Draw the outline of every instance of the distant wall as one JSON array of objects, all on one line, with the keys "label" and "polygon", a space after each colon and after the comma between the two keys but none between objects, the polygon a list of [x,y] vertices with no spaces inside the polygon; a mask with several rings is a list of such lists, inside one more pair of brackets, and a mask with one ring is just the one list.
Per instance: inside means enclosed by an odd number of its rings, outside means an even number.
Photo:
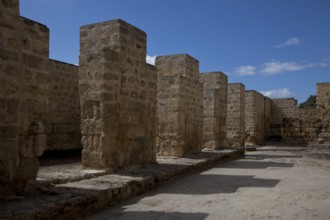
[{"label": "distant wall", "polygon": [[49,59],[49,96],[47,122],[47,133],[46,150],[60,150],[81,149],[80,115],[80,108],[78,82],[78,66]]},{"label": "distant wall", "polygon": [[286,143],[302,144],[313,143],[330,143],[329,115],[328,111],[330,88],[329,83],[322,83],[317,85],[317,109],[298,109],[297,100],[292,98],[280,99],[273,99],[272,110],[271,131],[269,136],[269,140],[280,140]]}]

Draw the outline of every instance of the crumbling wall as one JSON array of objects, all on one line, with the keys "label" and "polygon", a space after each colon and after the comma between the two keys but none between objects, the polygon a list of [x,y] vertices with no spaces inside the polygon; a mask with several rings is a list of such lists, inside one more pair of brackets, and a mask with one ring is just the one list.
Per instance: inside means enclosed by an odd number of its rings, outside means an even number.
[{"label": "crumbling wall", "polygon": [[49,98],[47,116],[47,124],[46,128],[47,132],[46,150],[50,151],[57,150],[64,150],[81,149],[80,113],[79,91],[78,86],[78,66],[50,59],[49,62]]},{"label": "crumbling wall", "polygon": [[227,109],[227,143],[229,147],[244,147],[245,129],[245,86],[240,83],[229,83],[228,86]]},{"label": "crumbling wall", "polygon": [[156,63],[158,75],[158,124],[157,151],[159,155],[170,156],[175,156],[179,157],[200,151],[202,142],[202,132],[203,120],[202,116],[203,106],[203,86],[199,81],[199,62],[191,56],[184,54],[178,55],[161,56],[156,58]]},{"label": "crumbling wall", "polygon": [[46,138],[45,133],[45,122],[47,109],[48,95],[48,66],[49,44],[49,31],[46,26],[19,16],[19,0],[7,0],[5,1],[0,1],[0,75],[1,79],[0,94],[0,113],[1,117],[0,124],[0,194],[11,194],[25,189],[27,182],[35,179],[39,167],[38,158],[43,152]]},{"label": "crumbling wall", "polygon": [[226,132],[227,104],[227,77],[224,73],[218,72],[211,72],[207,73],[201,73],[200,80],[203,84],[203,93],[204,97],[203,106],[203,148],[216,149],[222,148],[226,146]]},{"label": "crumbling wall", "polygon": [[294,118],[297,117],[298,113],[297,102],[298,101],[293,98],[280,98],[276,99],[272,99],[272,109],[271,128],[270,139],[272,140],[276,140],[280,141],[283,137],[282,136],[283,128],[283,124],[288,124],[290,118]]},{"label": "crumbling wall", "polygon": [[271,133],[270,140],[282,141],[286,143],[301,144],[313,143],[317,143],[320,134],[322,130],[322,120],[320,116],[320,111],[317,109],[298,109],[297,100],[290,98],[286,98],[282,99],[273,99],[272,110],[272,114]]},{"label": "crumbling wall", "polygon": [[265,141],[265,109],[264,96],[261,94],[253,90],[247,90],[245,93],[245,123],[246,139],[245,144],[248,145],[263,145]]},{"label": "crumbling wall", "polygon": [[155,163],[156,159],[155,146],[157,94],[157,80],[156,67],[146,64],[146,33],[121,20],[115,20],[106,22],[82,26],[80,32],[80,51],[79,84],[81,107],[81,128],[83,149],[82,154],[82,164],[87,167],[116,169],[131,164]]}]

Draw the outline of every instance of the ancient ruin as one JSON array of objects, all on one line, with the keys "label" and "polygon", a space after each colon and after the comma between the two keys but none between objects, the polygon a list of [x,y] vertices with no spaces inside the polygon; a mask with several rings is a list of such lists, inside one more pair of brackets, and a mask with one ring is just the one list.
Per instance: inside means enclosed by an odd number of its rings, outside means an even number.
[{"label": "ancient ruin", "polygon": [[227,77],[224,73],[218,72],[212,72],[208,73],[201,73],[200,79],[203,84],[203,92],[204,96],[203,105],[203,140],[202,147],[212,149],[217,149],[226,147],[226,135],[227,129],[226,125],[227,111]]},{"label": "ancient ruin", "polygon": [[264,96],[261,94],[253,90],[249,90],[245,91],[245,130],[246,134],[245,141],[245,145],[263,145],[265,140],[265,109]]},{"label": "ancient ruin", "polygon": [[164,156],[175,156],[179,157],[200,151],[202,142],[202,131],[203,121],[202,117],[203,111],[203,85],[199,81],[199,61],[186,54],[177,55],[161,56],[156,58],[156,64],[158,76],[158,114],[157,112],[158,122],[157,153]]},{"label": "ancient ruin", "polygon": [[156,68],[146,63],[146,33],[120,19],[112,21],[88,25],[81,27],[80,40],[79,86],[81,109],[81,129],[83,150],[82,155],[82,163],[87,167],[116,169],[131,164],[137,164],[154,163],[156,159],[155,147],[156,127],[157,85],[157,75]]},{"label": "ancient ruin", "polygon": [[49,87],[49,93],[46,130],[47,135],[46,144],[46,151],[64,150],[81,149],[81,139],[80,124],[81,120],[80,115],[81,110],[80,107],[78,81],[78,66],[65,63],[50,59],[49,62],[49,79],[48,83]]},{"label": "ancient ruin", "polygon": [[80,30],[80,57],[79,66],[49,59],[49,31],[47,26],[19,16],[19,0],[2,0],[0,4],[0,188],[0,195],[11,195],[20,194],[33,188],[39,167],[38,159],[45,150],[49,152],[82,149],[81,161],[84,168],[103,169],[107,172],[112,172],[131,165],[155,164],[157,157],[184,157],[196,154],[204,148],[211,152],[224,148],[234,149],[265,144],[266,141],[276,141],[284,143],[307,144],[315,143],[330,144],[330,82],[317,83],[317,109],[298,109],[297,100],[292,98],[278,99],[270,99],[253,90],[246,90],[242,83],[229,83],[226,75],[221,72],[200,73],[198,60],[186,54],[157,56],[155,66],[146,63],[146,33],[122,20],[115,20],[82,26]]},{"label": "ancient ruin", "polygon": [[244,145],[245,131],[245,85],[238,83],[228,83],[227,112],[227,142],[229,147],[240,147]]},{"label": "ancient ruin", "polygon": [[286,143],[304,144],[309,143],[329,143],[330,139],[330,132],[329,128],[330,120],[330,83],[317,83],[317,109],[299,109],[298,106],[297,100],[292,98],[282,99],[272,99],[272,111],[271,128],[269,137],[272,139],[276,139]]},{"label": "ancient ruin", "polygon": [[48,67],[49,45],[49,31],[46,26],[19,16],[19,0],[13,0],[11,1],[0,1],[1,12],[0,39],[0,113],[1,117],[0,126],[0,194],[8,194],[25,189],[28,182],[35,179],[39,168],[38,156],[41,156],[46,146],[45,124],[47,112],[48,94]]}]

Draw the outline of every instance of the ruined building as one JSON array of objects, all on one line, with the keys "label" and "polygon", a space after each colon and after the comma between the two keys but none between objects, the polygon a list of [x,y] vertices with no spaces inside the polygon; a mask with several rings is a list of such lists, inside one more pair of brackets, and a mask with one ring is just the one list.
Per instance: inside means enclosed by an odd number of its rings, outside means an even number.
[{"label": "ruined building", "polygon": [[199,152],[203,147],[212,150],[228,147],[240,148],[246,145],[263,145],[267,140],[301,144],[314,143],[330,143],[330,83],[317,83],[317,109],[298,109],[297,101],[293,99],[270,99],[253,90],[246,91],[242,83],[229,83],[226,74],[219,72],[199,73],[199,61],[186,54],[170,55],[157,57],[155,66],[146,63],[146,42],[147,36],[145,32],[121,20],[115,20],[82,26],[80,30],[80,49],[79,66],[69,64],[49,59],[49,31],[46,26],[19,16],[19,0],[6,0],[0,2],[0,172],[0,194],[14,194],[29,189],[36,177],[39,167],[38,157],[42,155],[44,150],[49,152],[78,149],[82,149],[82,163],[85,167],[112,171],[131,165],[138,165],[156,162],[156,156],[182,157]]}]

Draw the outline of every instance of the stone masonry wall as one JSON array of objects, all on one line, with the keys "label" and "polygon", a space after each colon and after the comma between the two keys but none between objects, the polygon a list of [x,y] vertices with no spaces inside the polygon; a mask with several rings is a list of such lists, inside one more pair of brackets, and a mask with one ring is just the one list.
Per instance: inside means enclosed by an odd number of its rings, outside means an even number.
[{"label": "stone masonry wall", "polygon": [[0,175],[0,195],[4,194],[8,191],[7,186],[15,182],[17,168],[19,163],[18,142],[19,117],[20,87],[21,68],[20,67],[22,60],[21,52],[17,50],[17,49],[20,44],[20,28],[18,24],[20,19],[18,15],[19,13],[19,0],[7,1],[9,2],[0,1]]},{"label": "stone masonry wall", "polygon": [[317,143],[323,128],[322,120],[319,109],[298,109],[297,100],[290,98],[288,99],[273,99],[272,110],[273,110],[271,128],[271,137],[276,137],[283,142],[287,143],[302,144],[313,143]]},{"label": "stone masonry wall", "polygon": [[244,147],[245,129],[245,86],[240,83],[230,83],[228,85],[227,108],[227,143],[229,147]]},{"label": "stone masonry wall", "polygon": [[226,146],[226,129],[227,107],[227,77],[224,73],[218,72],[211,72],[209,73],[202,73],[200,79],[203,84],[203,92],[204,96],[203,107],[203,148],[216,149],[222,148]]},{"label": "stone masonry wall", "polygon": [[203,86],[199,81],[199,62],[191,56],[184,54],[179,55],[161,56],[156,58],[156,64],[158,72],[158,137],[157,139],[158,155],[169,156],[175,156],[179,157],[200,151],[202,142],[202,132],[203,120],[202,116],[203,108]]},{"label": "stone masonry wall", "polygon": [[296,117],[298,115],[298,111],[297,104],[298,106],[297,100],[296,100],[292,98],[282,98],[278,99],[272,99],[272,112],[271,125],[271,129],[270,138],[281,138],[282,136],[282,131],[283,123],[286,123],[287,119]]},{"label": "stone masonry wall", "polygon": [[319,141],[323,142],[330,143],[330,82],[325,82],[327,83],[318,83],[317,86],[317,108],[319,111],[319,116],[321,120],[322,125],[320,125],[320,133],[318,137],[320,139]]},{"label": "stone masonry wall", "polygon": [[147,64],[145,60],[146,54],[146,33],[121,20],[115,20],[106,22],[83,26],[80,31],[80,51],[79,84],[81,107],[81,128],[83,149],[82,154],[82,164],[87,167],[116,169],[131,164],[155,163],[156,159],[155,149],[157,94],[157,76],[155,67]]},{"label": "stone masonry wall", "polygon": [[46,150],[50,151],[55,150],[62,150],[81,149],[80,113],[80,108],[78,83],[78,66],[50,59],[49,62],[49,96],[47,122],[46,131],[47,129],[47,137]]},{"label": "stone masonry wall", "polygon": [[262,145],[264,144],[265,134],[265,111],[264,96],[261,94],[253,90],[247,90],[245,93],[245,130],[247,135],[246,138],[245,144],[248,145]]},{"label": "stone masonry wall", "polygon": [[0,126],[0,194],[9,194],[24,190],[27,182],[35,179],[39,165],[37,157],[41,155],[45,146],[45,122],[47,109],[48,95],[48,73],[49,31],[47,27],[41,24],[19,16],[19,0],[0,1],[0,76],[1,80],[0,93],[0,116],[1,114]]}]

